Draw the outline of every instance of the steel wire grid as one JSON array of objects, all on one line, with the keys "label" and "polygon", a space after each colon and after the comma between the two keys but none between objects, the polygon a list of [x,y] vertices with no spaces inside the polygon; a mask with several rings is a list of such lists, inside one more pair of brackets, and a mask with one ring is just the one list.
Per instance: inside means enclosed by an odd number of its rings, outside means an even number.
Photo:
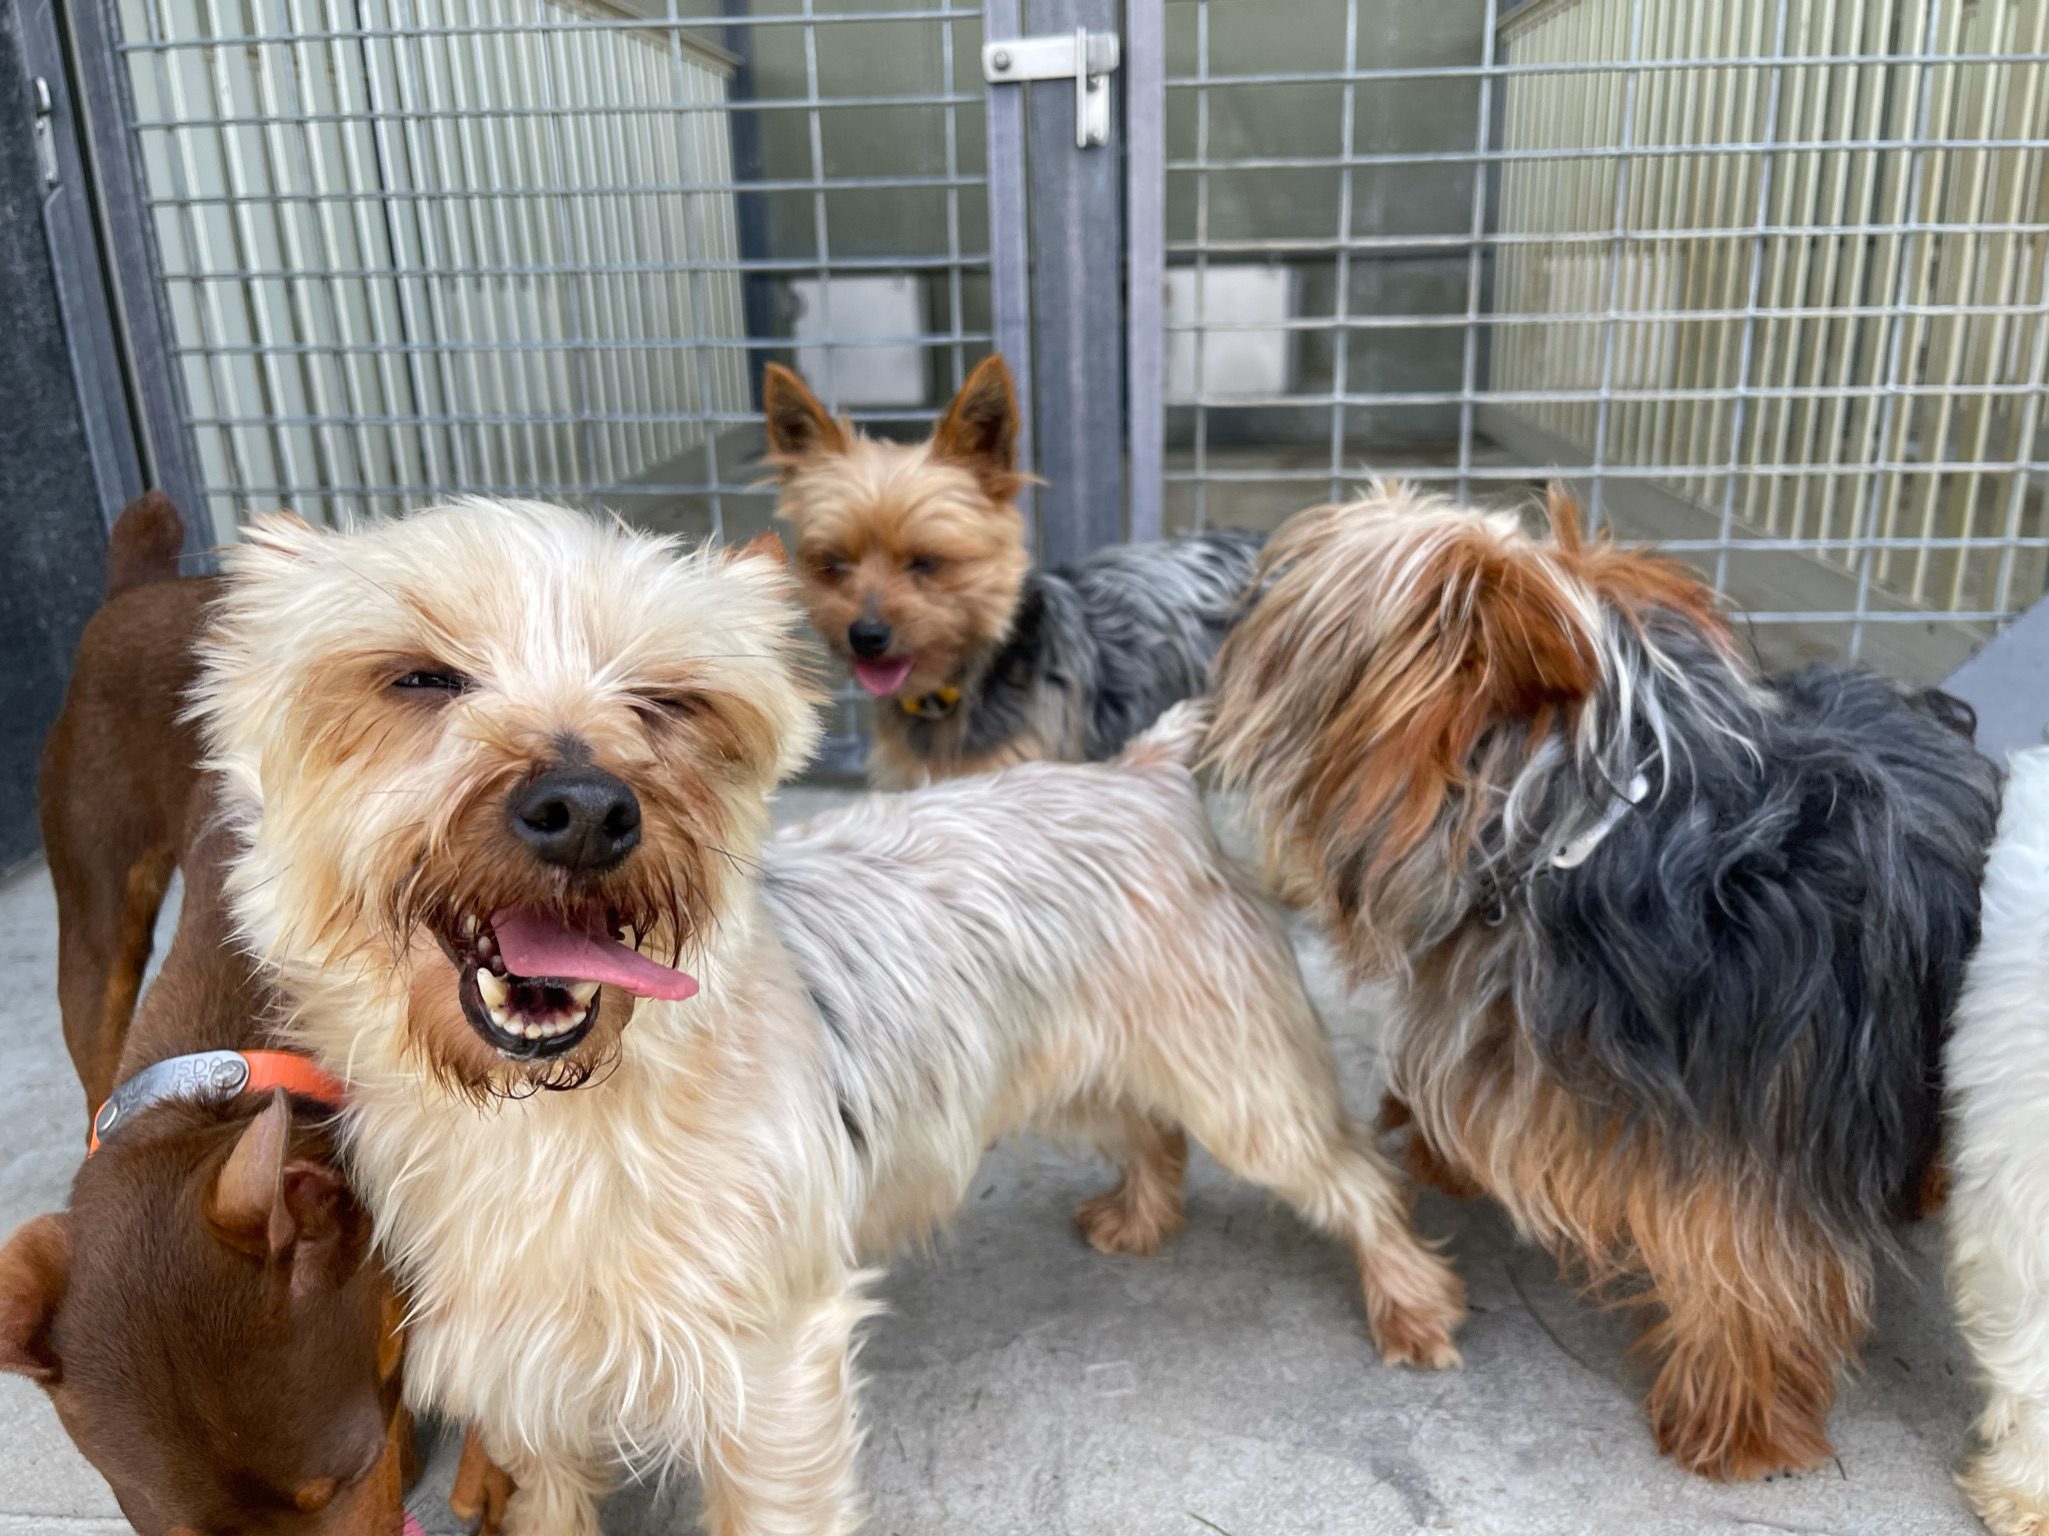
[{"label": "steel wire grid", "polygon": [[1450,0],[1401,8],[1398,26],[1360,0],[1291,4],[1292,29],[1238,0],[1169,0],[1169,526],[1269,521],[1301,502],[1346,494],[1370,472],[1405,475],[1465,496],[1517,497],[1556,474],[1621,533],[1659,537],[1702,566],[1747,612],[1768,655],[1861,654],[1909,678],[1940,678],[2049,581],[2041,436],[2048,307],[2049,0]]},{"label": "steel wire grid", "polygon": [[926,421],[989,346],[978,5],[950,0],[900,5],[801,0],[110,0],[133,99],[130,123],[167,295],[184,404],[214,531],[225,540],[249,513],[284,503],[315,519],[393,511],[462,490],[613,506],[644,522],[696,533],[743,534],[764,523],[757,381],[769,357],[800,365],[826,399],[886,431]]}]

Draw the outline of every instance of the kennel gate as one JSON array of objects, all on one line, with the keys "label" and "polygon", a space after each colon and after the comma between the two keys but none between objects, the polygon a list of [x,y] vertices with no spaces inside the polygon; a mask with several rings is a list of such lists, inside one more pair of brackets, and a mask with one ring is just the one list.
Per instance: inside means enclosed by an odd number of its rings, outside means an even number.
[{"label": "kennel gate", "polygon": [[[605,503],[665,528],[746,533],[765,516],[755,412],[763,360],[795,362],[829,399],[880,430],[919,430],[981,355],[999,343],[1029,377],[1045,549],[1065,555],[1121,535],[1274,520],[1388,472],[1468,495],[1518,498],[1557,473],[1621,533],[1661,536],[1730,591],[1774,659],[1852,653],[1921,681],[1943,677],[2049,583],[2041,404],[2049,352],[2049,0],[1404,0],[662,0],[73,0],[71,27],[109,228],[146,227],[152,238],[115,266],[130,336],[153,330],[168,370],[134,369],[157,474],[207,509],[222,536],[247,512],[286,499],[317,515],[394,509],[456,486]],[[1091,74],[1112,104],[1105,144],[1074,144]],[[1036,70],[991,55],[1028,38]]]}]

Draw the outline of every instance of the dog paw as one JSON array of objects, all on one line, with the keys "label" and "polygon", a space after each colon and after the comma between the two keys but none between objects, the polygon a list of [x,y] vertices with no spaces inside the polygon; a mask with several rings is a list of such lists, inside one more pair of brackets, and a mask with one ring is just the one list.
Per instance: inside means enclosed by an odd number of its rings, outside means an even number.
[{"label": "dog paw", "polygon": [[1444,1259],[1411,1240],[1361,1251],[1360,1260],[1370,1334],[1385,1365],[1437,1370],[1456,1368],[1464,1363],[1453,1337],[1467,1316],[1464,1282]]},{"label": "dog paw", "polygon": [[1769,1424],[1764,1414],[1743,1414],[1732,1424],[1702,1416],[1653,1418],[1654,1437],[1659,1450],[1687,1471],[1715,1482],[1750,1482],[1785,1474],[1810,1471],[1829,1462],[1835,1454],[1818,1421],[1810,1425],[1791,1415]]},{"label": "dog paw", "polygon": [[472,1432],[466,1437],[457,1471],[449,1493],[448,1504],[452,1513],[465,1524],[470,1536],[502,1536],[508,1504],[515,1489],[514,1480],[489,1458],[476,1434]]},{"label": "dog paw", "polygon": [[1369,1331],[1385,1366],[1434,1370],[1458,1368],[1464,1363],[1453,1337],[1466,1316],[1462,1285],[1447,1271],[1443,1277],[1447,1283],[1437,1296],[1381,1305],[1369,1313]]},{"label": "dog paw", "polygon": [[1156,1256],[1165,1238],[1182,1225],[1180,1214],[1145,1209],[1130,1198],[1122,1184],[1118,1188],[1083,1202],[1075,1210],[1074,1217],[1077,1228],[1092,1247],[1104,1254],[1143,1257]]},{"label": "dog paw", "polygon": [[1431,1370],[1455,1369],[1463,1366],[1462,1356],[1454,1341],[1454,1329],[1463,1317],[1462,1308],[1453,1320],[1400,1311],[1379,1320],[1370,1331],[1385,1366]]}]

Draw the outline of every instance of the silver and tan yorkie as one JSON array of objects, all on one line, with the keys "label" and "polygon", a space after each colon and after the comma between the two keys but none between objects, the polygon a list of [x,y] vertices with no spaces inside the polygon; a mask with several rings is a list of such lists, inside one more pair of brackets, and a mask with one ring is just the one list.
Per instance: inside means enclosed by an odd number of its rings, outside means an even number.
[{"label": "silver and tan yorkie", "polygon": [[1643,1349],[1658,1365],[1648,1404],[1659,1446],[1694,1472],[1735,1479],[1824,1462],[1836,1379],[1868,1324],[1873,1266],[1893,1220],[1916,1211],[1937,1145],[1941,1043],[1978,930],[1978,882],[1997,807],[1997,772],[1972,747],[1966,709],[1940,694],[1910,694],[1857,669],[1825,664],[1777,679],[1759,676],[1704,582],[1673,559],[1582,537],[1571,505],[1556,497],[1548,534],[1532,535],[1516,519],[1385,486],[1357,502],[1295,516],[1269,542],[1257,594],[1220,652],[1212,750],[1227,782],[1246,788],[1282,887],[1316,902],[1355,972],[1397,981],[1384,1050],[1396,1119],[1413,1116],[1419,1172],[1498,1198],[1520,1227],[1594,1282],[1619,1282],[1652,1321]]},{"label": "silver and tan yorkie", "polygon": [[792,529],[802,596],[815,628],[875,702],[869,773],[877,784],[897,788],[1028,760],[1106,760],[1171,705],[1205,690],[1209,665],[1256,561],[1260,535],[1221,530],[1153,543],[1112,546],[1063,568],[1033,569],[1014,496],[1026,479],[1016,471],[1017,408],[1011,377],[1000,356],[991,356],[971,373],[929,440],[914,445],[877,441],[834,418],[794,373],[771,364],[763,386],[770,457],[782,471],[777,515]]},{"label": "silver and tan yorkie", "polygon": [[1185,1132],[1354,1250],[1371,1332],[1388,1362],[1449,1366],[1463,1309],[1460,1282],[1410,1230],[1402,1184],[1340,1102],[1331,1053],[1276,915],[1236,878],[1213,840],[1188,763],[1202,732],[1192,704],[1105,765],[1030,764],[856,807],[766,841],[769,792],[813,747],[816,697],[795,670],[802,621],[778,547],[693,554],[556,507],[471,501],[341,535],[271,516],[232,555],[197,695],[243,847],[231,888],[241,934],[297,1003],[288,1030],[349,1084],[352,1165],[412,1298],[408,1390],[477,1429],[517,1486],[507,1528],[518,1536],[593,1536],[597,1495],[625,1472],[695,1466],[716,1533],[841,1533],[857,1522],[854,1330],[869,1310],[861,1264],[948,1217],[990,1139],[1027,1124],[1092,1140],[1123,1161],[1123,1182],[1076,1213],[1097,1248],[1144,1254],[1179,1223]]}]

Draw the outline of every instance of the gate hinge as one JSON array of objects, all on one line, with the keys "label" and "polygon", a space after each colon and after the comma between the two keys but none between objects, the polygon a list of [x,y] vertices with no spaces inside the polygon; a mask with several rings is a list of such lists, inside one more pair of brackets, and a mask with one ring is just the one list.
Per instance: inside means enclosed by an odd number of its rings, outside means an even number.
[{"label": "gate hinge", "polygon": [[982,53],[985,79],[991,85],[1066,79],[1076,81],[1076,144],[1079,149],[1107,144],[1110,125],[1109,75],[1121,66],[1121,40],[1114,32],[1092,32],[1078,26],[1071,37],[1057,34],[985,42]]},{"label": "gate hinge", "polygon": [[34,126],[33,133],[38,161],[46,187],[56,188],[60,181],[60,171],[54,139],[54,110],[53,95],[47,78],[36,76],[32,81]]}]

